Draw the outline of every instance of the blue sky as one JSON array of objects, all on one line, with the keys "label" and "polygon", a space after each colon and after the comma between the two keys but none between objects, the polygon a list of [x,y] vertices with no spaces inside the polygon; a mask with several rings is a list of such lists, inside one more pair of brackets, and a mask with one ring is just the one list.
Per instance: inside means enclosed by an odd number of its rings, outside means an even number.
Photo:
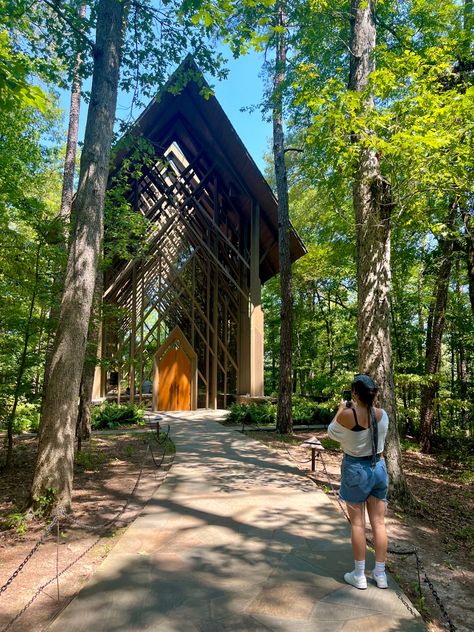
[{"label": "blue sky", "polygon": [[[271,124],[264,121],[259,110],[251,112],[240,112],[241,108],[255,105],[261,101],[263,93],[263,80],[259,78],[262,62],[262,57],[255,54],[250,54],[236,60],[230,59],[228,63],[229,73],[227,80],[218,83],[210,77],[206,77],[209,83],[214,86],[216,97],[251,155],[260,169],[264,171],[265,165],[263,155],[268,152],[270,146],[269,141],[272,133]],[[119,115],[129,109],[129,98],[122,93],[119,97],[117,111]],[[84,130],[87,113],[87,105],[82,102],[79,140],[83,139]],[[61,105],[65,111],[65,120],[67,124],[70,94],[64,93],[61,97]],[[135,112],[135,119],[140,112]]]}]

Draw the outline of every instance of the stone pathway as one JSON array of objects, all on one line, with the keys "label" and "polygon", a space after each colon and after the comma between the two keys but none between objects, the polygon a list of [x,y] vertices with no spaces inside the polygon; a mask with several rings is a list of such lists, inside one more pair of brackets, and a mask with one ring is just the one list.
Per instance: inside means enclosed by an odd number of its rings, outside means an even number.
[{"label": "stone pathway", "polygon": [[389,590],[379,590],[372,582],[364,592],[343,583],[343,573],[353,567],[349,526],[334,504],[300,470],[260,443],[214,422],[223,411],[200,411],[190,413],[160,414],[162,429],[169,421],[177,452],[174,464],[164,482],[139,517],[127,530],[92,579],[49,628],[53,632],[135,632],[148,630],[155,632],[258,632],[262,631],[313,632],[357,631],[372,632],[419,631],[427,629],[419,616],[414,617],[400,598],[410,603],[390,577]]}]

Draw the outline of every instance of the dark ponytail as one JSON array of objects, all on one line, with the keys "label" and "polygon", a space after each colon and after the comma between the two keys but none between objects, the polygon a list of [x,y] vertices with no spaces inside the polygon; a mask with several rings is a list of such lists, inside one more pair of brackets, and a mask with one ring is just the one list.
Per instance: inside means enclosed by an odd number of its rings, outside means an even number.
[{"label": "dark ponytail", "polygon": [[368,406],[369,422],[371,431],[372,453],[372,464],[375,465],[378,448],[378,427],[373,406],[373,403],[378,391],[378,386],[374,380],[369,376],[365,374],[357,374],[351,384],[352,389],[358,396],[361,402]]},{"label": "dark ponytail", "polygon": [[357,374],[351,384],[352,389],[358,396],[360,400],[370,408],[373,406],[373,403],[378,391],[378,386],[374,380],[369,376],[365,374]]}]

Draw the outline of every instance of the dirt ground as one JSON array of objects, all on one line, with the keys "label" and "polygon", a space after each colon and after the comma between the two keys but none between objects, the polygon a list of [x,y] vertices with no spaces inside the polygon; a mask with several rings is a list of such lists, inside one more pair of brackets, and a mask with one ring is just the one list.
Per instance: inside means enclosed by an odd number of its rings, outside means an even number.
[{"label": "dirt ground", "polygon": [[[14,580],[0,596],[0,630],[15,632],[30,630],[41,632],[69,602],[115,545],[124,530],[135,518],[165,477],[174,456],[168,447],[162,464],[158,469],[165,447],[157,442],[155,433],[147,431],[136,434],[110,434],[95,436],[89,444],[85,444],[75,466],[73,507],[75,522],[60,520]],[[24,522],[17,508],[25,505],[32,477],[36,446],[35,438],[19,439],[15,452],[15,468],[11,473],[2,472],[0,479],[0,530],[0,589],[7,582],[41,537],[50,521],[41,519]],[[7,530],[8,516],[12,516],[16,526]]]},{"label": "dirt ground", "polygon": [[[149,443],[158,462],[163,451],[149,431],[139,434],[112,434],[95,436],[79,458],[75,468],[74,523],[60,521],[13,581],[1,595],[0,632],[32,630],[39,632],[65,607],[115,545],[124,529],[138,514],[166,475],[172,461],[172,455],[166,456],[162,466],[157,469],[147,449]],[[433,457],[407,451],[404,455],[404,466],[411,487],[420,506],[416,513],[408,514],[389,506],[387,517],[390,544],[403,548],[417,546],[424,567],[458,632],[474,630],[474,559],[473,555],[474,505],[474,487],[467,472],[461,468],[443,465]],[[0,577],[0,590],[28,554],[44,532],[48,520],[35,520],[24,524],[18,510],[26,501],[32,475],[35,453],[35,438],[19,439],[15,454],[15,469],[10,473],[2,472],[0,479],[0,529]],[[448,629],[426,583],[422,583],[422,597],[418,593],[418,579],[414,557],[390,555],[390,570],[428,622],[431,632]],[[252,435],[282,452],[282,457],[291,459],[332,497],[331,486],[320,459],[316,460],[316,472],[310,472],[309,449],[300,443],[313,434],[323,439],[324,433],[300,433],[292,439],[294,444],[283,443],[274,433],[259,432]],[[323,460],[333,487],[338,490],[340,452],[328,449],[323,452]],[[16,516],[15,526],[7,530],[7,516]],[[10,622],[20,613],[20,617],[10,626]]]},{"label": "dirt ground", "polygon": [[[456,464],[445,465],[432,456],[408,451],[403,454],[404,470],[418,505],[415,511],[408,513],[389,505],[387,512],[387,523],[390,547],[406,550],[416,547],[425,571],[456,629],[460,632],[473,632],[474,624],[474,486],[471,473]],[[304,440],[312,436],[322,439],[328,436],[323,432],[300,432],[293,438],[294,444],[283,442],[273,433],[255,432],[249,434],[282,452],[282,456],[289,457],[303,470],[327,493],[334,499],[331,484],[336,492],[339,488],[340,451],[327,449],[322,453],[322,461],[317,458],[315,472],[311,472],[310,449],[301,445]],[[422,593],[420,597],[416,562],[413,556],[400,556],[391,554],[389,558],[389,569],[425,619],[431,632],[449,631],[449,626],[444,619],[426,582],[422,582]],[[335,505],[342,509],[335,498]]]}]

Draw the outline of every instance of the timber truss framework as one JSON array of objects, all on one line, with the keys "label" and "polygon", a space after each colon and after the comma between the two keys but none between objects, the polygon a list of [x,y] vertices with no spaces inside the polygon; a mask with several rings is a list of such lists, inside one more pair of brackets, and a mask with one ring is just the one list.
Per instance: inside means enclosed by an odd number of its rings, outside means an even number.
[{"label": "timber truss framework", "polygon": [[[209,121],[203,108],[209,107],[192,81],[177,97],[166,94],[161,103],[150,106],[139,121],[140,132],[151,142],[156,151],[156,158],[147,166],[141,166],[141,179],[133,183],[129,196],[135,212],[143,214],[149,224],[146,245],[141,256],[130,261],[119,260],[106,272],[104,302],[118,308],[119,317],[103,320],[101,351],[102,359],[108,359],[112,373],[103,368],[96,373],[95,396],[104,396],[116,385],[115,393],[119,401],[125,390],[131,401],[142,400],[145,382],[152,383],[154,409],[158,407],[160,385],[170,389],[170,379],[181,385],[188,379],[191,385],[185,401],[177,401],[173,407],[178,409],[226,407],[238,394],[263,395],[263,314],[261,308],[261,280],[276,273],[265,268],[264,260],[277,244],[277,229],[268,218],[265,224],[267,239],[262,241],[262,219],[266,212],[233,165],[217,129],[209,143],[209,130],[216,121]],[[173,342],[189,360],[175,366],[192,367],[192,375],[159,379],[158,351],[178,329],[180,333]],[[231,125],[214,99],[214,114],[224,115],[222,131],[232,135],[231,142],[251,161]],[[293,240],[300,248],[294,258],[304,253],[304,246],[293,236]],[[252,162],[252,176],[264,180]],[[165,370],[170,371],[173,363],[168,362]],[[157,115],[162,125],[155,124]],[[270,199],[266,190],[265,204]]]}]

